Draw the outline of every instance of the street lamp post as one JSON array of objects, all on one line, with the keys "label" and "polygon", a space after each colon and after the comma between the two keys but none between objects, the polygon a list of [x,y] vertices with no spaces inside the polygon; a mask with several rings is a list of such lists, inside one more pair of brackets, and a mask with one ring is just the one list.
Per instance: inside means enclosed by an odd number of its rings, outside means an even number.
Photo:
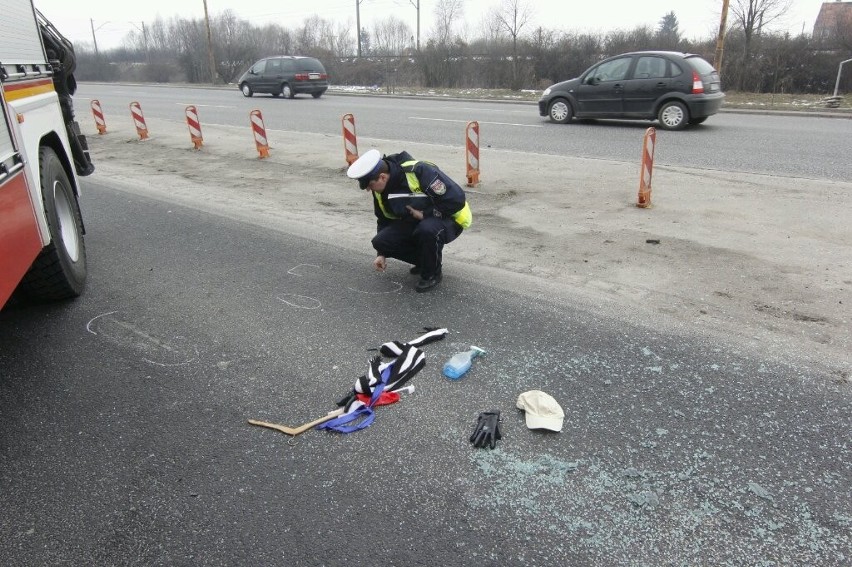
[{"label": "street lamp post", "polygon": [[837,77],[833,95],[834,97],[838,97],[838,93],[841,75],[843,65],[846,63],[852,62],[852,59],[843,60],[839,65]]}]

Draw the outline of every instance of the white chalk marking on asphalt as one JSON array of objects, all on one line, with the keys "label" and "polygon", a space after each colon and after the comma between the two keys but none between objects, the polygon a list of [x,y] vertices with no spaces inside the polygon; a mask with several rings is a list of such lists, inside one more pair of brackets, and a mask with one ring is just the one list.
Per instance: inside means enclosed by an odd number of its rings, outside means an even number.
[{"label": "white chalk marking on asphalt", "polygon": [[[112,323],[131,337],[135,336],[136,340],[128,340],[124,337],[118,335],[104,334],[106,339],[116,344],[136,350],[147,345],[174,355],[185,357],[186,353],[182,350],[172,346],[129,323],[113,319]],[[170,367],[186,365],[197,360],[200,356],[197,346],[193,346],[196,357],[176,363],[164,363],[153,361],[144,356],[140,358],[145,362],[163,367]],[[92,326],[95,321],[104,317],[117,313],[117,311],[111,311],[92,318],[86,325],[87,331],[99,337],[99,333],[93,330]]]},{"label": "white chalk marking on asphalt", "polygon": [[[514,126],[524,127],[541,128],[544,126],[540,125],[535,125],[512,123],[499,122],[479,121],[479,124],[499,125]],[[435,118],[419,117],[409,117],[410,120],[441,121],[439,122],[469,123],[469,120],[443,119]]]},{"label": "white chalk marking on asphalt", "polygon": [[104,313],[93,318],[87,323],[86,327],[87,331],[91,333],[91,334],[98,335],[98,333],[92,330],[91,327],[92,323],[96,320],[102,317],[116,313],[118,311],[112,311],[110,312]]},{"label": "white chalk marking on asphalt", "polygon": [[351,287],[347,287],[347,289],[360,293],[367,294],[383,294],[394,293],[402,289],[402,284],[398,282],[393,281],[391,282],[397,286],[396,289],[385,291],[367,291],[356,289]]}]

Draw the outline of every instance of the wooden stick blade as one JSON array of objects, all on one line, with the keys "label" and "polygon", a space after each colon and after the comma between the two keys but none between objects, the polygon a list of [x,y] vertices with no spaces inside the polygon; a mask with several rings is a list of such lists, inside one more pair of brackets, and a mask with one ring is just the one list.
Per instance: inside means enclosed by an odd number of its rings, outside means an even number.
[{"label": "wooden stick blade", "polygon": [[247,423],[258,426],[273,429],[292,436],[298,435],[322,423],[323,423],[343,414],[345,408],[338,408],[337,410],[333,410],[324,416],[295,428],[288,427],[283,425],[257,420],[249,419]]}]

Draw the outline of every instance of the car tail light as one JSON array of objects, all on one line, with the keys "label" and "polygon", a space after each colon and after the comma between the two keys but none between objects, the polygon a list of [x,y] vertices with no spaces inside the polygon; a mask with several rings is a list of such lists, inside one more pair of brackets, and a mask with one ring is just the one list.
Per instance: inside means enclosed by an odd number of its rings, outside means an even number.
[{"label": "car tail light", "polygon": [[699,94],[704,93],[704,86],[700,76],[696,71],[693,71],[693,77],[692,94]]},{"label": "car tail light", "polygon": [[298,73],[293,76],[296,81],[307,81],[313,79],[327,80],[328,76],[326,73]]}]

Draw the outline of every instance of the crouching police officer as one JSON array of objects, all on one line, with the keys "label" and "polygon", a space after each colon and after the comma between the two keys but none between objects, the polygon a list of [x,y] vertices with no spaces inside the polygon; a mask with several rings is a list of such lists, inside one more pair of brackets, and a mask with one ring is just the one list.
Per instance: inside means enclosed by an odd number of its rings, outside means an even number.
[{"label": "crouching police officer", "polygon": [[357,179],[361,189],[370,189],[374,198],[374,209],[377,220],[377,233],[371,242],[378,254],[373,264],[376,270],[385,271],[387,263],[386,258],[393,258],[412,264],[411,273],[421,275],[416,287],[417,292],[429,291],[440,283],[442,276],[442,247],[454,240],[472,223],[472,214],[462,188],[432,163],[414,160],[407,152],[383,156],[373,148],[351,164],[347,172],[348,178]]}]

